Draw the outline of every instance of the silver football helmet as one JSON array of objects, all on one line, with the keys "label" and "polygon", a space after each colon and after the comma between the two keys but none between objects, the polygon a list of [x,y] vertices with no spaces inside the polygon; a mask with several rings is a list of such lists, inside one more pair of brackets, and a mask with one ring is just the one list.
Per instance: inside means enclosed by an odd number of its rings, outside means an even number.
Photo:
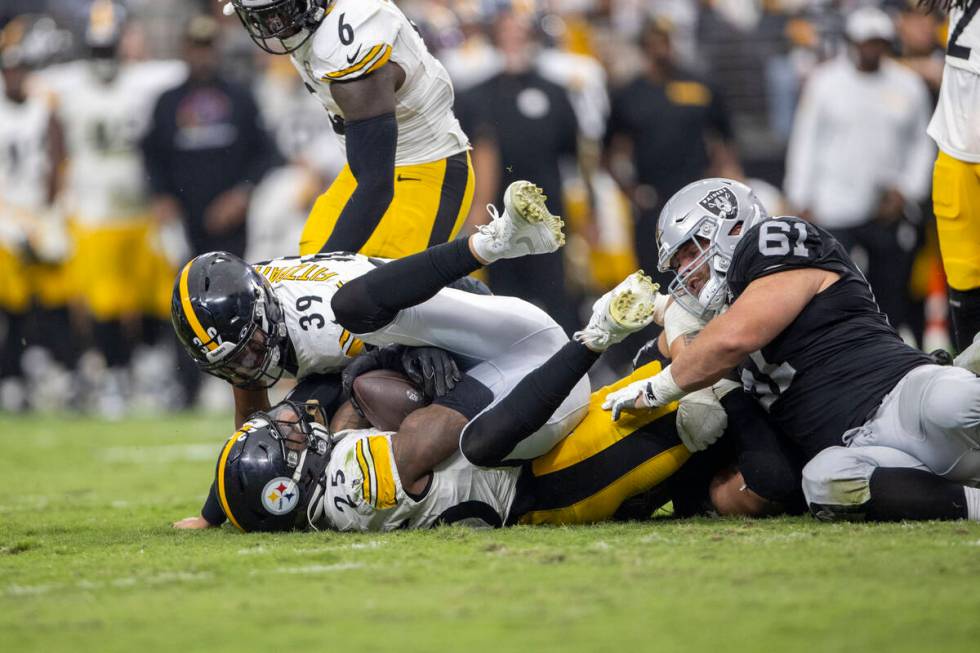
[{"label": "silver football helmet", "polygon": [[[658,251],[658,266],[661,272],[673,271],[676,278],[669,284],[668,292],[683,308],[700,319],[708,320],[720,312],[727,300],[727,273],[735,247],[743,233],[768,217],[766,210],[751,189],[741,182],[723,178],[710,178],[691,183],[672,196],[660,214],[657,231]],[[690,241],[698,252],[693,260],[680,269],[676,269],[675,256]],[[690,281],[706,265],[708,278],[700,289],[692,289]]]}]

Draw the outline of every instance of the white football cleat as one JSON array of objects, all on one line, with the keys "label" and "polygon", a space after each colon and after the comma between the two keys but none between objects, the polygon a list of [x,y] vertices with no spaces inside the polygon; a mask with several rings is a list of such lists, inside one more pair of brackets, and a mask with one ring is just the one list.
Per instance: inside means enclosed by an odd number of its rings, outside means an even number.
[{"label": "white football cleat", "polygon": [[517,181],[510,184],[504,193],[504,210],[501,215],[493,205],[486,206],[492,218],[490,223],[479,227],[471,242],[478,256],[489,262],[557,251],[565,242],[562,219],[550,213],[545,204],[546,197],[540,188],[527,181]]},{"label": "white football cleat", "polygon": [[598,299],[593,306],[593,313],[587,326],[574,334],[574,339],[594,350],[604,350],[651,323],[653,319],[659,285],[640,270],[630,275],[613,289]]}]

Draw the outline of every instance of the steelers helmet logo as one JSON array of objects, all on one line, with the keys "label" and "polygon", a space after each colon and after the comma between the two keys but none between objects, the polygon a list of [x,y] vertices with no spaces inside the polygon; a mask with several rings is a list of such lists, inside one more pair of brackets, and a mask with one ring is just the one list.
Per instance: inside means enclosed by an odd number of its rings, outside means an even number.
[{"label": "steelers helmet logo", "polygon": [[266,484],[262,494],[262,502],[265,509],[273,515],[283,515],[295,509],[299,501],[299,490],[294,481],[286,477],[277,477]]}]

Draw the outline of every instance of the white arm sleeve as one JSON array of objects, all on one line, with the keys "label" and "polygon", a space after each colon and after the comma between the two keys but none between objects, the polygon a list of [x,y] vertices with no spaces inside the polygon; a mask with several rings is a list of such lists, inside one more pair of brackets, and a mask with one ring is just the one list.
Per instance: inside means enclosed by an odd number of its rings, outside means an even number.
[{"label": "white arm sleeve", "polygon": [[703,329],[705,325],[703,321],[688,312],[676,302],[672,302],[667,308],[664,314],[664,326],[668,347],[678,338],[688,334],[697,332]]}]

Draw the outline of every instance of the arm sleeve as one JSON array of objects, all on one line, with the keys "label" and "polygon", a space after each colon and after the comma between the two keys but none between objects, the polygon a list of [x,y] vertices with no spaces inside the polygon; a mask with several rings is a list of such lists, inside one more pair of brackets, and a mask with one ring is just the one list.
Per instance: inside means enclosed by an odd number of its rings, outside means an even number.
[{"label": "arm sleeve", "polygon": [[342,210],[335,226],[322,251],[342,251],[357,252],[365,245],[386,212],[394,194],[394,166],[398,130],[394,112],[371,118],[346,123],[346,146],[348,163],[357,183],[357,187]]},{"label": "arm sleeve", "polygon": [[226,517],[220,505],[215,484],[213,482],[208,496],[202,509],[201,514],[210,525],[214,526],[220,526],[226,521]]}]

